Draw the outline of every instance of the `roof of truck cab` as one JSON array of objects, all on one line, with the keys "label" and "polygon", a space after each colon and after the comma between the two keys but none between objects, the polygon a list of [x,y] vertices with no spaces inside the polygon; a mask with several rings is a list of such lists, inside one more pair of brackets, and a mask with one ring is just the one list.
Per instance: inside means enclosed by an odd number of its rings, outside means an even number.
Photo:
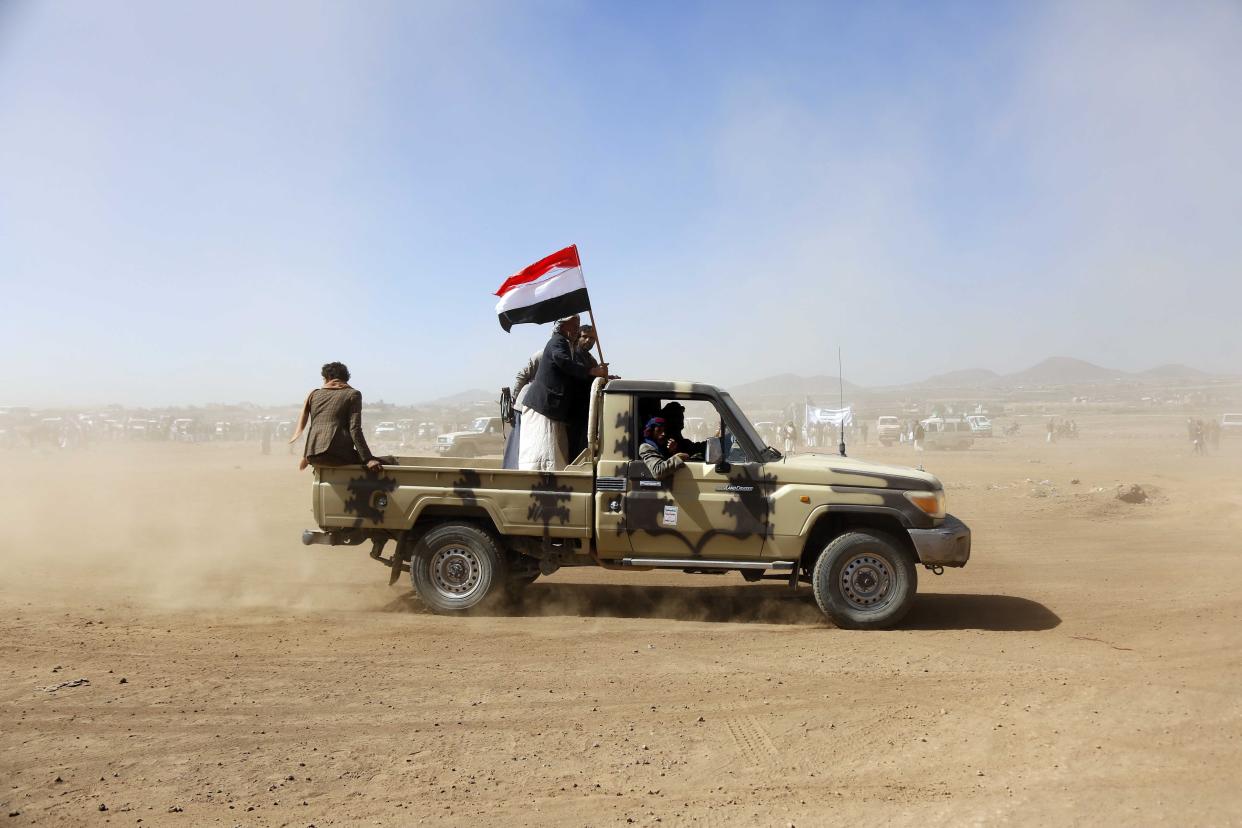
[{"label": "roof of truck cab", "polygon": [[610,381],[605,388],[605,393],[676,393],[699,394],[720,394],[720,389],[716,386],[700,383],[681,381],[662,381],[620,379]]}]

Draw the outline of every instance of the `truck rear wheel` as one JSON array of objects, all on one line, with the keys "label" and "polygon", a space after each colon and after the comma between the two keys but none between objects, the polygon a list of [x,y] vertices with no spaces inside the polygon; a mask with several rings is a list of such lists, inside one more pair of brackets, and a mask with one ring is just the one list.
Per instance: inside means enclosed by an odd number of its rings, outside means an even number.
[{"label": "truck rear wheel", "polygon": [[831,541],[816,562],[812,575],[813,592],[818,606],[838,627],[846,629],[889,629],[898,624],[908,611],[917,589],[917,574],[913,559],[896,541],[881,532],[869,531],[846,532]]},{"label": "truck rear wheel", "polygon": [[506,561],[491,534],[471,523],[451,522],[439,525],[425,533],[414,547],[410,568],[412,584],[422,602],[438,613],[468,610],[503,594],[507,573]]}]

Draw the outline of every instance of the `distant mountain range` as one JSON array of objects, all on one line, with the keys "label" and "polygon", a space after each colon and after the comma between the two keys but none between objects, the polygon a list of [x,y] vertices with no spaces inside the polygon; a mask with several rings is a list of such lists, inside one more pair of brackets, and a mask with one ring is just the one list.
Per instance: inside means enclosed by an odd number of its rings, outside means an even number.
[{"label": "distant mountain range", "polygon": [[480,389],[470,389],[450,395],[421,403],[426,406],[443,406],[448,407],[466,405],[478,402],[496,402],[499,398],[499,390],[491,391]]},{"label": "distant mountain range", "polygon": [[[1048,358],[1022,371],[1006,374],[983,368],[963,369],[934,376],[920,382],[891,387],[890,391],[908,387],[912,390],[949,389],[979,389],[1087,385],[1120,381],[1145,382],[1207,379],[1215,375],[1181,364],[1167,364],[1139,372],[1129,372],[1100,366],[1080,359],[1058,356]],[[837,377],[830,376],[802,377],[794,374],[782,374],[731,387],[730,391],[739,397],[808,395],[822,397],[838,393]],[[844,385],[846,393],[864,388],[847,381]]]},{"label": "distant mountain range", "polygon": [[1167,364],[1139,372],[1130,372],[1104,367],[1082,360],[1069,357],[1055,356],[1046,359],[1024,370],[1004,375],[987,369],[970,369],[942,374],[916,384],[920,387],[961,387],[965,388],[1085,385],[1121,381],[1208,379],[1211,374],[1180,364]]},{"label": "distant mountain range", "polygon": [[[988,389],[1085,385],[1123,381],[1137,382],[1180,381],[1208,379],[1215,375],[1181,364],[1166,364],[1138,372],[1129,372],[1104,367],[1079,359],[1058,356],[1048,358],[1024,370],[1007,374],[981,368],[957,370],[931,377],[923,381],[888,388],[894,390],[908,387],[911,391],[938,389]],[[740,398],[809,396],[829,404],[841,391],[838,377],[830,375],[800,376],[789,372],[727,387],[733,395]],[[461,406],[479,402],[496,402],[499,392],[480,389],[471,389],[423,403],[429,406]],[[842,388],[847,396],[866,387],[845,381]]]},{"label": "distant mountain range", "polygon": [[933,387],[979,387],[993,384],[1001,380],[1002,376],[996,372],[989,369],[964,369],[934,376],[918,384]]},{"label": "distant mountain range", "polygon": [[[751,382],[728,387],[729,392],[736,396],[752,397],[763,396],[792,396],[796,395],[824,397],[837,395],[843,386],[837,376],[823,375],[804,377],[793,374],[781,374]],[[856,385],[846,381],[843,385],[845,393],[859,389]]]}]

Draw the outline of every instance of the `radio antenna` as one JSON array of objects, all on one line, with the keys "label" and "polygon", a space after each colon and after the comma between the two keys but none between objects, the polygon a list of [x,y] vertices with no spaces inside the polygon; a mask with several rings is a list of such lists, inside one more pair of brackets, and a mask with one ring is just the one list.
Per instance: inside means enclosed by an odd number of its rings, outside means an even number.
[{"label": "radio antenna", "polygon": [[845,413],[843,383],[843,375],[841,349],[839,344],[838,349],[838,372],[839,388],[840,420],[840,432],[839,453],[841,457],[846,457],[845,428]]}]

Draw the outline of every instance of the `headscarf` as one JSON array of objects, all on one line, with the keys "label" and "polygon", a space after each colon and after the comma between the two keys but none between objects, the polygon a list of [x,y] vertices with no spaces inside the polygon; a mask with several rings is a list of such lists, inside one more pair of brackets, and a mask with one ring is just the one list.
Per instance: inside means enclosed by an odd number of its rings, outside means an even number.
[{"label": "headscarf", "polygon": [[659,426],[663,427],[666,426],[666,420],[662,417],[656,416],[649,419],[645,426],[643,431],[644,443],[652,446],[658,450],[662,455],[666,454],[666,447],[661,445],[655,440],[653,432],[654,427]]}]

